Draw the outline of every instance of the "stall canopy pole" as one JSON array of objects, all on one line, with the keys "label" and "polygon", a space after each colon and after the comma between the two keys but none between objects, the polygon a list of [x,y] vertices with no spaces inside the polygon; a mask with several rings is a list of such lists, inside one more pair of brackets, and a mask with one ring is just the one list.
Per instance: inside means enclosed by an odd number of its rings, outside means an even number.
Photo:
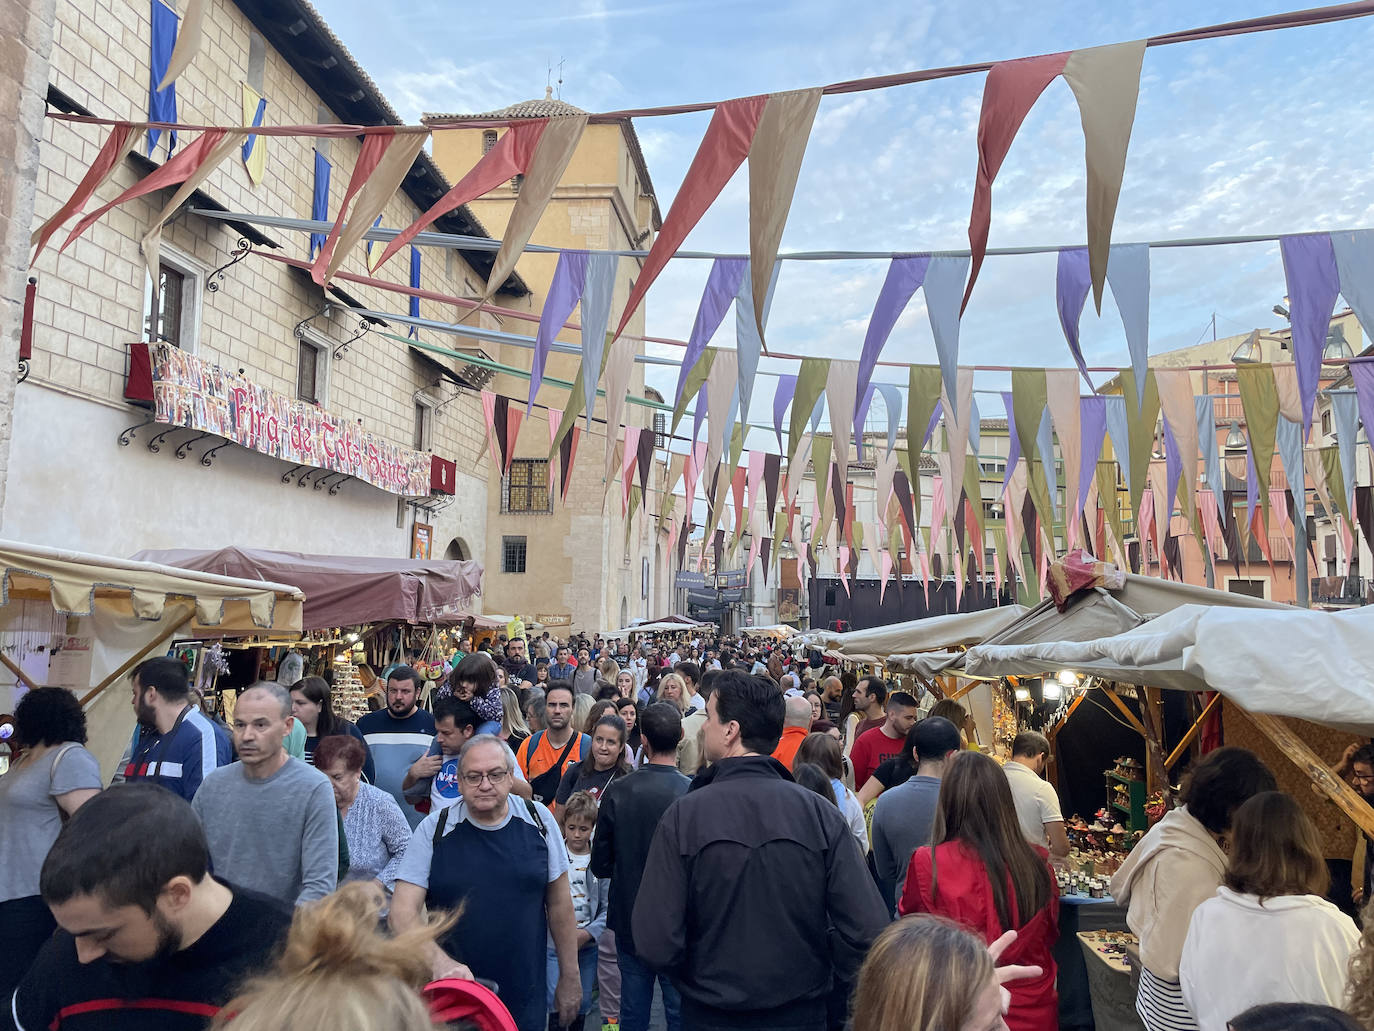
[{"label": "stall canopy pole", "polygon": [[1181,740],[1164,761],[1164,767],[1166,771],[1174,766],[1199,735],[1205,723],[1219,706],[1223,696],[1219,693],[1214,693],[1198,717]]},{"label": "stall canopy pole", "polygon": [[31,679],[6,655],[0,650],[0,660],[17,678],[21,682],[31,690],[36,689],[38,685],[35,685]]},{"label": "stall canopy pole", "polygon": [[1374,835],[1374,809],[1340,777],[1295,733],[1273,716],[1253,713],[1233,703],[1227,710],[1233,709],[1247,719],[1276,745],[1282,753],[1310,778],[1315,786],[1349,816],[1366,835]]},{"label": "stall canopy pole", "polygon": [[172,638],[195,614],[195,605],[181,605],[183,612],[180,618],[172,619],[170,628],[163,634],[152,641],[132,656],[116,670],[79,700],[83,709],[105,690],[124,676],[145,658]]},{"label": "stall canopy pole", "polygon": [[1103,690],[1132,727],[1143,737],[1147,737],[1146,730],[1140,719],[1126,706],[1124,702],[1116,693],[1115,688],[1108,686],[1103,686]]},{"label": "stall canopy pole", "polygon": [[1164,762],[1162,701],[1158,687],[1141,687],[1140,692],[1142,718],[1145,728],[1146,757],[1147,761],[1146,779],[1148,792],[1162,792],[1167,798],[1169,785],[1167,767]]}]

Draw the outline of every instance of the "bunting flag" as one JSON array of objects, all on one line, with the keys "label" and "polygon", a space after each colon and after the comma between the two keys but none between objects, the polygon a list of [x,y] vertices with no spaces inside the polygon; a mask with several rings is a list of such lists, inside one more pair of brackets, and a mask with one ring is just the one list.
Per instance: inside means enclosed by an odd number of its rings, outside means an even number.
[{"label": "bunting flag", "polygon": [[1300,420],[1292,420],[1280,414],[1276,424],[1276,444],[1287,483],[1301,489],[1306,477]]},{"label": "bunting flag", "polygon": [[1124,530],[1117,487],[1116,467],[1110,462],[1100,462],[1097,468],[1097,494],[1110,534],[1110,544],[1114,550],[1117,563],[1124,569],[1127,565],[1124,547]]},{"label": "bunting flag", "polygon": [[1287,490],[1280,488],[1271,488],[1269,495],[1270,510],[1277,524],[1277,531],[1284,544],[1284,549],[1290,562],[1296,562],[1296,557],[1292,538],[1293,532],[1293,525],[1289,510],[1289,502],[1290,494]]},{"label": "bunting flag", "polygon": [[1294,362],[1301,398],[1304,441],[1310,433],[1312,413],[1320,378],[1322,353],[1341,284],[1331,238],[1327,234],[1316,233],[1283,237],[1279,240],[1290,304],[1290,319]]},{"label": "bunting flag", "polygon": [[[747,518],[759,508],[760,497],[764,488],[764,469],[767,456],[766,452],[750,450],[744,465],[744,469],[747,488],[747,499],[744,510]],[[771,519],[769,529],[771,533]]]},{"label": "bunting flag", "polygon": [[73,193],[31,236],[31,243],[34,249],[31,265],[36,262],[39,255],[58,228],[74,215],[80,213],[89,200],[122,165],[125,158],[137,141],[141,131],[130,123],[121,122],[113,125],[94,162],[88,169]]},{"label": "bunting flag", "polygon": [[1052,468],[1053,454],[1043,455],[1040,448],[1042,418],[1049,416],[1045,369],[1013,369],[1012,376],[1013,419],[1022,454],[1026,464],[1026,490],[1043,524],[1053,525],[1053,500],[1049,493],[1045,471],[1046,461]]},{"label": "bunting flag", "polygon": [[[903,407],[900,389],[897,384],[881,383],[879,384],[870,384],[870,391],[875,390],[882,396],[888,420],[886,451],[889,455],[893,455],[901,421]],[[862,427],[863,416],[861,415],[855,421]],[[869,407],[866,402],[865,410]]]},{"label": "bunting flag", "polygon": [[[210,174],[238,148],[246,136],[244,131],[226,132],[208,148],[203,160],[189,170],[180,185],[150,224],[141,242],[141,247],[153,286],[153,310],[157,309],[157,286],[159,282],[160,250],[162,227],[189,199]],[[146,177],[120,197],[127,197],[148,192],[142,188],[160,172],[172,166],[178,159],[174,158],[157,171]],[[182,153],[193,153],[203,139],[212,133],[205,133]],[[118,198],[114,203],[122,203]]]},{"label": "bunting flag", "polygon": [[1347,499],[1351,497],[1344,480],[1337,447],[1332,445],[1316,449],[1324,473],[1326,486],[1331,499],[1334,500],[1336,509],[1345,520],[1350,521],[1351,514]]},{"label": "bunting flag", "polygon": [[[266,148],[266,139],[256,134],[249,134],[241,149],[242,160],[251,184],[255,187],[261,184],[265,176]],[[267,99],[246,83],[242,83],[242,107],[244,124],[257,128],[263,126],[267,103]],[[190,0],[199,6],[204,0]]]},{"label": "bunting flag", "polygon": [[491,429],[500,453],[500,467],[503,477],[509,474],[511,464],[515,456],[515,449],[523,414],[517,407],[512,408],[510,404],[511,399],[503,395],[497,395],[494,400]]},{"label": "bunting flag", "polygon": [[[316,148],[313,152],[314,158],[311,210],[311,221],[322,222],[328,220],[329,193],[332,174],[332,164]],[[309,254],[312,261],[325,242],[327,234],[320,232],[311,232],[309,236]]]},{"label": "bunting flag", "polygon": [[[1191,376],[1187,370],[1160,370],[1154,372],[1166,431],[1166,443],[1171,439],[1175,445],[1174,458],[1180,463],[1184,488],[1181,509],[1189,518],[1190,526],[1195,522],[1195,513],[1192,507],[1196,495],[1199,447],[1199,429]],[[1210,435],[1215,446],[1215,430]],[[1171,480],[1171,491],[1176,483]]]},{"label": "bunting flag", "polygon": [[334,276],[352,248],[362,239],[373,220],[393,197],[411,169],[429,137],[429,129],[396,128],[389,132],[370,133],[365,137],[333,226],[311,268],[311,277],[317,285],[325,286]]},{"label": "bunting flag", "polygon": [[581,390],[588,431],[592,424],[598,383],[606,362],[606,340],[613,300],[619,256],[604,252],[592,252],[588,257],[584,288],[580,303],[580,337],[583,354],[580,371],[582,377]]},{"label": "bunting flag", "polygon": [[[1328,486],[1326,466],[1322,449],[1302,450],[1306,477],[1310,479],[1322,505],[1328,513],[1337,511],[1339,498],[1334,500]],[[1337,473],[1339,468],[1337,463]]]},{"label": "bunting flag", "polygon": [[690,395],[689,380],[744,282],[748,264],[745,259],[717,258],[712,263],[679,370],[675,396],[680,399]]},{"label": "bunting flag", "polygon": [[752,394],[763,344],[763,338],[760,326],[766,327],[781,265],[774,264],[771,277],[767,284],[762,311],[756,310],[753,294],[748,281],[742,281],[736,299],[736,347],[738,370],[739,418],[741,423],[747,423],[752,403]]},{"label": "bunting flag", "polygon": [[[1133,509],[1139,507],[1154,443],[1154,435],[1160,412],[1160,401],[1154,370],[1146,370],[1143,389],[1138,387],[1133,370],[1122,369],[1121,375],[1125,400],[1130,476],[1128,481]],[[1109,431],[1111,426],[1109,409]],[[1144,399],[1137,403],[1137,397]]]},{"label": "bunting flag", "polygon": [[1009,436],[1008,453],[1000,495],[1005,495],[1010,481],[1020,457],[1020,442],[1016,427],[1013,395],[1011,391],[1003,391],[1001,395],[1005,410]]},{"label": "bunting flag", "polygon": [[760,345],[765,337],[767,311],[776,277],[776,257],[798,178],[803,158],[822,93],[821,88],[810,88],[770,95],[758,120],[756,132],[749,149],[751,309],[755,314],[755,326]]},{"label": "bunting flag", "polygon": [[923,282],[928,315],[940,367],[943,386],[946,394],[952,398],[958,391],[957,380],[960,319],[961,314],[960,295],[968,272],[970,259],[966,256],[938,256],[931,259]]},{"label": "bunting flag", "polygon": [[1086,248],[1064,248],[1058,252],[1056,278],[1056,304],[1061,326],[1071,353],[1080,372],[1089,389],[1095,391],[1081,350],[1080,337],[1081,316],[1091,284],[1088,252]]},{"label": "bunting flag", "polygon": [[[706,469],[714,470],[733,434],[732,400],[737,399],[737,353],[732,350],[718,351],[706,383],[708,438]],[[613,347],[622,347],[626,342],[619,339]],[[625,364],[628,371],[632,361],[627,357]]]},{"label": "bunting flag", "polygon": [[502,458],[497,440],[496,417],[496,411],[497,395],[492,391],[483,389],[480,393],[480,398],[484,412],[486,427],[486,445],[494,467],[504,469]]},{"label": "bunting flag", "polygon": [[1136,105],[1145,40],[997,63],[988,73],[978,128],[978,169],[969,228],[972,268],[963,302],[965,309],[985,255],[990,228],[992,184],[1026,115],[1051,81],[1062,73],[1078,101],[1084,135],[1087,172],[1087,202],[1088,250],[1096,307],[1100,313],[1103,283],[1107,273],[1107,254]]},{"label": "bunting flag", "polygon": [[1204,532],[1208,560],[1215,570],[1216,561],[1220,554],[1219,541],[1221,534],[1220,518],[1222,513],[1222,503],[1218,498],[1218,492],[1209,488],[1199,490],[1197,499]]},{"label": "bunting flag", "polygon": [[[374,261],[374,253],[376,241],[372,239],[368,239],[365,246],[365,263],[368,269],[369,274],[375,273],[376,269]],[[383,215],[378,215],[374,221],[372,228],[375,229],[380,227]]]},{"label": "bunting flag", "polygon": [[545,300],[538,326],[532,359],[529,391],[526,413],[531,412],[543,377],[549,352],[556,336],[562,329],[585,290],[588,260],[588,252],[579,250],[564,250],[559,253],[558,260]]},{"label": "bunting flag", "polygon": [[1040,457],[1040,468],[1045,479],[1049,504],[1049,516],[1043,519],[1043,524],[1050,528],[1059,518],[1057,465],[1054,452],[1054,438],[1051,413],[1047,407],[1042,413],[1037,435],[1037,451]]},{"label": "bunting flag", "polygon": [[1351,232],[1339,232],[1329,234],[1338,273],[1340,292],[1355,313],[1358,320],[1368,335],[1374,335],[1374,230],[1360,230]]},{"label": "bunting flag", "polygon": [[781,456],[765,452],[763,466],[763,478],[765,494],[765,510],[770,531],[772,531],[775,521],[775,513],[779,492],[780,466]]},{"label": "bunting flag", "polygon": [[484,302],[495,295],[513,271],[576,149],[587,123],[587,114],[551,117],[536,143],[513,207],[502,234],[502,239],[487,280],[483,298]]},{"label": "bunting flag", "polygon": [[896,257],[892,259],[869,321],[858,365],[856,399],[861,401],[856,416],[854,432],[857,440],[862,438],[862,424],[868,407],[860,400],[865,396],[881,353],[898,319],[915,293],[923,284],[930,261],[929,255]]},{"label": "bunting flag", "polygon": [[[176,88],[174,81],[167,82],[179,30],[177,14],[164,0],[151,0],[150,68],[148,118],[149,122],[174,123],[178,121]],[[160,128],[148,128],[147,156],[151,158],[162,132]],[[177,145],[177,130],[169,130],[167,153],[170,158]]]},{"label": "bunting flag", "polygon": [[[961,482],[968,445],[974,371],[967,367],[956,370],[956,396],[943,398],[942,405],[946,414],[946,441],[950,474],[947,480],[947,488]],[[949,519],[953,524],[959,503],[960,490],[956,488],[947,491],[947,502],[950,506]]]},{"label": "bunting flag", "polygon": [[1106,274],[1122,320],[1137,389],[1137,403],[1143,405],[1148,361],[1150,270],[1148,244],[1132,244],[1112,247],[1106,264]]},{"label": "bunting flag", "polygon": [[1203,462],[1206,483],[1212,488],[1207,492],[1216,506],[1219,518],[1223,513],[1221,509],[1222,501],[1221,493],[1223,482],[1217,437],[1213,398],[1204,395],[1194,397],[1194,406],[1197,431]]},{"label": "bunting flag", "polygon": [[1255,483],[1249,497],[1246,519],[1247,524],[1253,523],[1254,504],[1261,501],[1267,510],[1270,475],[1276,443],[1276,426],[1278,418],[1278,398],[1271,365],[1265,364],[1240,364],[1236,369],[1243,411],[1246,419],[1249,450],[1254,466]]},{"label": "bunting flag", "polygon": [[800,440],[810,414],[820,399],[828,379],[830,360],[825,358],[804,358],[800,364],[792,402],[788,436],[787,467],[792,469]]},{"label": "bunting flag", "polygon": [[512,180],[516,176],[527,172],[543,135],[550,124],[550,119],[521,120],[502,133],[496,144],[463,177],[414,222],[389,243],[376,263],[378,269],[423,231],[444,215]]},{"label": "bunting flag", "polygon": [[635,281],[615,334],[618,338],[624,331],[651,285],[748,155],[768,99],[763,95],[725,101],[717,105],[701,143]]},{"label": "bunting flag", "polygon": [[[184,10],[179,28],[176,32],[175,40],[162,75],[157,81],[156,90],[167,90],[192,62],[201,47],[206,0],[184,0]],[[169,121],[176,121],[175,114]]]},{"label": "bunting flag", "polygon": [[848,484],[849,449],[856,401],[855,387],[859,371],[858,362],[835,360],[830,363],[826,385],[826,399],[833,439],[834,461],[840,482]]},{"label": "bunting flag", "polygon": [[628,508],[630,489],[633,481],[631,471],[636,465],[641,428],[633,426],[624,426],[620,452],[620,474],[622,486],[622,517],[626,514]]},{"label": "bunting flag", "polygon": [[893,493],[895,476],[897,471],[897,457],[895,453],[876,454],[874,462],[875,506],[876,524],[885,532],[888,522],[888,513]]},{"label": "bunting flag", "polygon": [[642,493],[647,497],[649,476],[652,468],[655,449],[655,435],[651,429],[642,429],[637,445],[637,467],[639,486]]},{"label": "bunting flag", "polygon": [[1064,473],[1066,509],[1065,517],[1066,531],[1066,548],[1071,550],[1077,542],[1079,501],[1075,472],[1081,468],[1082,441],[1080,426],[1080,411],[1078,391],[1078,377],[1073,370],[1053,369],[1045,372],[1048,410],[1058,442]]},{"label": "bunting flag", "polygon": [[1328,394],[1332,408],[1338,453],[1343,480],[1346,486],[1348,498],[1353,505],[1353,489],[1356,484],[1356,446],[1358,414],[1358,401],[1355,394],[1347,391],[1332,391]]},{"label": "bunting flag", "polygon": [[745,524],[745,510],[744,505],[747,482],[747,468],[738,468],[733,473],[730,483],[730,491],[734,505],[734,527],[737,538],[743,535]]},{"label": "bunting flag", "polygon": [[[418,247],[412,246],[410,250],[410,272],[409,281],[412,289],[418,290],[421,284],[422,264],[422,255]],[[409,298],[408,310],[411,318],[420,318],[420,298],[413,293]],[[418,340],[419,334],[419,327],[413,324],[408,331],[408,336]]]},{"label": "bunting flag", "polygon": [[1374,542],[1374,487],[1361,485],[1355,488],[1355,511],[1361,532],[1367,543]]},{"label": "bunting flag", "polygon": [[684,470],[686,514],[689,519],[696,499],[696,489],[705,461],[705,445],[700,443],[694,443],[689,451],[685,456]]},{"label": "bunting flag", "polygon": [[[161,166],[129,187],[112,200],[80,219],[58,251],[63,252],[92,225],[110,210],[127,202],[197,177],[201,168],[225,153],[224,140],[229,137],[235,143],[241,141],[243,133],[231,134],[222,129],[211,129],[204,132],[194,141]],[[101,165],[107,159],[113,162],[112,170],[122,159],[124,150],[112,147],[113,135],[96,162]],[[76,200],[87,182],[84,178],[72,200]],[[153,0],[155,5],[160,5],[162,0]],[[88,197],[97,184],[92,184]],[[118,150],[118,160],[112,156]],[[80,209],[78,204],[73,207],[73,211]],[[212,164],[205,174],[214,168]]]},{"label": "bunting flag", "polygon": [[565,503],[571,479],[572,470],[582,429],[574,425],[570,429],[568,433],[562,437],[559,444],[560,490],[560,501]]},{"label": "bunting flag", "polygon": [[635,342],[627,337],[613,342],[606,352],[603,365],[607,451],[606,478],[610,480],[613,444],[619,435],[629,383],[634,367]]},{"label": "bunting flag", "polygon": [[893,482],[893,491],[897,498],[902,521],[907,536],[914,536],[919,526],[920,498],[919,492],[913,493],[907,474],[899,467],[894,473]]},{"label": "bunting flag", "polygon": [[[1089,494],[1096,482],[1096,473],[1105,438],[1106,424],[1106,409],[1105,398],[1098,396],[1082,397],[1079,402],[1081,449],[1078,469],[1076,506],[1072,514],[1072,520],[1076,524],[1082,516]],[[1072,474],[1071,467],[1066,464],[1065,475],[1067,480]]]},{"label": "bunting flag", "polygon": [[[931,431],[918,438],[914,430],[923,425],[929,425],[933,419],[940,401],[942,378],[939,366],[911,365],[908,372],[907,464],[905,471],[909,482],[919,485],[921,455]],[[914,509],[917,520],[910,528],[913,535],[919,522],[921,505],[919,491],[914,495]]]},{"label": "bunting flag", "polygon": [[798,377],[790,374],[783,374],[778,376],[778,380],[773,403],[773,424],[780,454],[783,450],[782,431],[782,419],[787,407],[792,401],[797,385]]}]

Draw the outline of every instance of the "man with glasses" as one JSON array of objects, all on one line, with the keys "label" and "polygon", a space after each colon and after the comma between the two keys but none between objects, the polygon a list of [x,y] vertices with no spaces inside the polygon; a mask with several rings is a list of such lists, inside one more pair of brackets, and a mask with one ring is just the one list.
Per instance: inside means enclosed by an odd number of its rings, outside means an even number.
[{"label": "man with glasses", "polygon": [[[1368,804],[1374,805],[1374,744],[1352,744],[1345,752],[1335,769],[1336,773],[1346,779]],[[1365,834],[1365,857],[1362,877],[1352,877],[1352,888],[1353,900],[1356,905],[1362,905],[1370,901],[1374,879],[1374,840]]]},{"label": "man with glasses", "polygon": [[488,734],[471,738],[460,752],[458,781],[461,799],[422,820],[413,834],[397,877],[389,918],[394,931],[401,932],[421,925],[423,908],[462,913],[453,929],[429,949],[433,977],[474,977],[493,982],[520,1031],[545,1031],[548,1022],[546,934],[552,939],[559,963],[554,1005],[562,1027],[575,1021],[581,999],[577,949],[577,929],[568,876],[569,860],[557,822],[543,805],[510,795],[515,769],[501,740]]},{"label": "man with glasses", "polygon": [[432,715],[417,705],[423,678],[410,666],[399,666],[392,670],[386,684],[387,708],[362,716],[357,725],[368,745],[374,761],[376,776],[375,785],[393,795],[413,829],[423,816],[405,800],[404,781],[412,765],[427,753],[435,735],[435,723]]}]

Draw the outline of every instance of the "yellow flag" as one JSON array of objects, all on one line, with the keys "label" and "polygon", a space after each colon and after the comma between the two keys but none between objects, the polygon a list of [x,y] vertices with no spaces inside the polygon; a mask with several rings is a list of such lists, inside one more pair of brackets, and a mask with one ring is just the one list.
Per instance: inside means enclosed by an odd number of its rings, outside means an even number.
[{"label": "yellow flag", "polygon": [[[260,185],[265,176],[266,137],[255,134],[245,146],[244,163],[253,186]],[[260,107],[265,109],[266,101],[259,93],[246,83],[242,83],[243,95],[242,100],[243,118],[242,125],[248,126],[263,124],[257,115]]]}]

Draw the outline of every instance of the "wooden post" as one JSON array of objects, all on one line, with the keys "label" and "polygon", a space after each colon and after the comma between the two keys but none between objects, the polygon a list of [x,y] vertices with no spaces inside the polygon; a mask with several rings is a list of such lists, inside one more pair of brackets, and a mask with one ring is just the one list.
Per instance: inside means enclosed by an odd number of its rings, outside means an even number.
[{"label": "wooden post", "polygon": [[1167,757],[1164,761],[1165,770],[1171,769],[1179,760],[1184,752],[1191,746],[1201,732],[1203,726],[1220,704],[1222,696],[1219,692],[1215,692],[1212,697],[1188,731]]},{"label": "wooden post", "polygon": [[18,680],[31,690],[36,689],[38,685],[34,684],[32,680],[6,655],[0,650],[0,662],[14,674]]},{"label": "wooden post", "polygon": [[1281,752],[1310,778],[1317,789],[1328,797],[1368,835],[1374,835],[1374,809],[1344,780],[1340,777],[1291,729],[1272,716],[1252,713],[1238,706],[1231,707],[1246,718],[1278,747]]},{"label": "wooden post", "polygon": [[1169,782],[1163,747],[1163,728],[1162,703],[1158,688],[1140,687],[1140,694],[1142,718],[1145,728],[1146,758],[1146,780],[1148,793],[1163,792],[1167,799]]},{"label": "wooden post", "polygon": [[1146,730],[1140,719],[1133,714],[1117,694],[1113,686],[1103,685],[1102,689],[1131,726],[1134,729],[1144,737],[1147,737]]},{"label": "wooden post", "polygon": [[194,616],[195,608],[192,604],[180,606],[185,616],[173,620],[169,629],[136,653],[83,697],[79,700],[83,709],[111,685],[123,677],[140,662],[170,639]]}]

